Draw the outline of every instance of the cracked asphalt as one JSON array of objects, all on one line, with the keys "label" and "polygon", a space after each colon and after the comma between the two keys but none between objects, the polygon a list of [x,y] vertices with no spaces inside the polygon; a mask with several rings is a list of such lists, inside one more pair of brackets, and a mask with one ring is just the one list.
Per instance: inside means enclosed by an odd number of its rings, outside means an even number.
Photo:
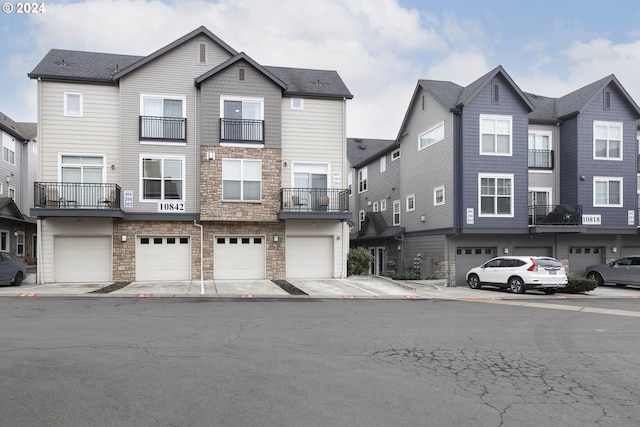
[{"label": "cracked asphalt", "polygon": [[[624,314],[640,312],[639,299],[605,299],[547,302],[545,306],[525,301],[380,300],[257,300],[77,298],[0,298],[1,339],[0,344],[0,417],[5,425],[30,426],[392,426],[637,426],[640,415],[640,368],[636,358],[640,348],[638,318]],[[582,310],[546,306],[579,305]]]}]

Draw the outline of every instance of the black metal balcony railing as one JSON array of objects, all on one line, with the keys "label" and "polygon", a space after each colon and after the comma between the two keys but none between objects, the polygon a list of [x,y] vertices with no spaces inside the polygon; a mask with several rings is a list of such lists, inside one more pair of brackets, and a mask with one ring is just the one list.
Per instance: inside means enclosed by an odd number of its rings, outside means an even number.
[{"label": "black metal balcony railing", "polygon": [[310,188],[282,188],[280,194],[280,212],[344,212],[348,211],[348,190],[344,189]]},{"label": "black metal balcony railing", "polygon": [[139,116],[139,136],[141,140],[161,140],[182,141],[186,141],[186,118],[163,117],[147,116]]},{"label": "black metal balcony railing", "polygon": [[264,142],[264,120],[256,120],[236,119],[220,118],[220,136],[221,140],[251,142]]},{"label": "black metal balcony railing", "polygon": [[554,170],[554,150],[528,150],[528,167],[532,169],[547,169]]},{"label": "black metal balcony railing", "polygon": [[120,209],[120,204],[121,188],[116,184],[65,183],[59,182],[36,182],[34,185],[34,208],[61,209]]},{"label": "black metal balcony railing", "polygon": [[537,226],[565,226],[582,225],[582,205],[534,205],[529,207],[529,224]]}]

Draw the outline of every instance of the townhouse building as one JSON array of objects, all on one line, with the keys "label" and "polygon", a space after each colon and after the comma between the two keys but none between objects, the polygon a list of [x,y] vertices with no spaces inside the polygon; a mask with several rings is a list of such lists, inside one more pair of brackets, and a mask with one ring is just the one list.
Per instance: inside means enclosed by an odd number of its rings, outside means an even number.
[{"label": "townhouse building", "polygon": [[[364,212],[364,219],[352,237],[352,246],[375,247],[376,263],[386,265],[388,259],[397,258],[398,271],[420,271],[421,275],[435,274],[448,280],[450,286],[464,286],[466,271],[490,258],[502,254],[554,256],[562,261],[571,273],[582,274],[586,266],[640,251],[638,236],[638,124],[640,109],[613,74],[557,99],[523,92],[502,67],[499,66],[466,87],[445,81],[419,80],[412,96],[394,146],[371,159],[357,165],[356,172],[362,180],[362,170],[367,170],[368,185],[358,188],[354,209]],[[395,205],[391,225],[405,228],[400,235],[386,236],[382,228],[373,226],[376,214],[367,201],[379,199],[395,187],[397,194],[391,196]],[[399,175],[388,174],[379,190],[374,187],[371,172],[378,170],[377,162],[393,153],[398,157]]]},{"label": "townhouse building", "polygon": [[51,49],[28,76],[38,80],[40,153],[40,177],[35,187],[33,215],[38,218],[40,241],[39,283],[92,281],[107,282],[210,279],[274,279],[300,277],[345,277],[348,245],[348,193],[346,189],[346,102],[353,97],[336,71],[263,66],[244,53],[236,51],[203,26],[147,56],[135,56]]},{"label": "townhouse building", "polygon": [[0,250],[9,251],[22,258],[28,263],[35,262],[37,255],[36,251],[37,243],[36,220],[28,215],[33,199],[33,184],[37,175],[37,166],[38,146],[36,130],[36,123],[16,122],[4,114],[0,112],[0,135],[2,146],[2,158],[0,162]]}]

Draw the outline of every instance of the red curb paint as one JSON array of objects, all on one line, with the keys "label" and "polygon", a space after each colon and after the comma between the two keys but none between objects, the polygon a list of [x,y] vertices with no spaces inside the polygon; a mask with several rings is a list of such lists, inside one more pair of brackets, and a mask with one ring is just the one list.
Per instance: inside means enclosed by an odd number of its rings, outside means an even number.
[{"label": "red curb paint", "polygon": [[139,297],[143,297],[141,298],[149,297],[153,297],[153,294],[148,293],[146,294],[137,294],[134,296]]},{"label": "red curb paint", "polygon": [[412,300],[416,300],[423,299],[420,296],[414,295],[406,295],[402,298]]},{"label": "red curb paint", "polygon": [[342,295],[341,297],[344,299],[355,299],[357,298],[353,295]]},{"label": "red curb paint", "polygon": [[568,299],[568,297],[564,296],[555,296],[556,299]]},{"label": "red curb paint", "polygon": [[36,293],[20,293],[16,296],[21,297],[36,297],[40,294]]},{"label": "red curb paint", "polygon": [[254,298],[254,294],[239,294],[239,297],[242,298]]}]

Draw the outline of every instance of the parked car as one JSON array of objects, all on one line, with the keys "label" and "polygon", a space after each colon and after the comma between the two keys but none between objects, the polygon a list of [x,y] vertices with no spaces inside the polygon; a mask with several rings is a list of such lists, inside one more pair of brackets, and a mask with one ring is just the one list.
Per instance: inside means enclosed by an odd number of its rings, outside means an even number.
[{"label": "parked car", "polygon": [[606,264],[593,265],[586,268],[585,273],[585,277],[596,281],[599,286],[605,283],[615,284],[621,286],[632,285],[636,285],[640,286],[640,255],[635,255],[622,258]]},{"label": "parked car", "polygon": [[20,286],[26,275],[26,266],[23,260],[9,252],[5,251],[0,251],[0,284],[8,284],[18,286]]},{"label": "parked car", "polygon": [[467,283],[473,289],[479,289],[484,285],[502,288],[508,288],[515,293],[523,293],[527,290],[534,289],[539,289],[550,295],[568,284],[566,272],[562,263],[552,257],[530,256],[500,256],[492,259],[477,267],[470,269],[466,276]]}]

